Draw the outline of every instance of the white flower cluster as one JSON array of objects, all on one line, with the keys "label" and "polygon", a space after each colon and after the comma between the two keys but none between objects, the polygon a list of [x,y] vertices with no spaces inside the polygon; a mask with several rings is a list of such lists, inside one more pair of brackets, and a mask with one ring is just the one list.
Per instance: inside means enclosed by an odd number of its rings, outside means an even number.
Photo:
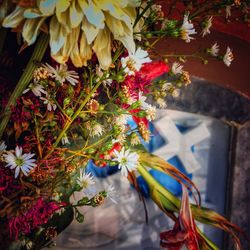
[{"label": "white flower cluster", "polygon": [[[45,71],[47,76],[49,76],[60,83],[62,85],[66,82],[67,82],[74,86],[78,83],[79,78],[78,73],[72,70],[68,70],[68,66],[66,64],[64,65],[60,64],[58,67],[58,65],[54,68],[50,65],[47,63],[40,68],[38,68],[34,74],[38,75]],[[26,92],[32,91],[34,95],[40,98],[43,102],[43,104],[47,105],[47,110],[50,111],[55,111],[57,107],[52,97],[51,98],[46,90],[45,92],[44,86],[41,85],[37,79],[38,78],[39,80],[39,76],[37,77],[38,76],[34,77],[34,82],[29,85],[28,88],[23,91],[23,94],[28,93]]]}]

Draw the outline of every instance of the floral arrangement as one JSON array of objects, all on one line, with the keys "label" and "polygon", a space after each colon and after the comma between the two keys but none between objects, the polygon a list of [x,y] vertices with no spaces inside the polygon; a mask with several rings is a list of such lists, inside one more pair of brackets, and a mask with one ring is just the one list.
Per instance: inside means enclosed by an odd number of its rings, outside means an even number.
[{"label": "floral arrangement", "polygon": [[[195,220],[217,227],[232,235],[237,249],[241,248],[238,233],[243,234],[242,230],[214,211],[201,207],[199,193],[192,181],[164,160],[152,155],[145,150],[141,142],[150,140],[149,122],[155,119],[156,106],[164,109],[166,105],[164,98],[168,95],[177,96],[181,87],[191,83],[189,77],[182,64],[190,57],[201,59],[205,65],[212,58],[220,60],[228,67],[233,60],[232,50],[228,47],[224,54],[219,53],[219,46],[216,42],[210,47],[191,55],[158,55],[155,45],[167,37],[184,40],[187,44],[198,36],[205,36],[210,34],[214,16],[222,16],[229,21],[235,12],[239,21],[248,14],[248,1],[166,1],[167,10],[152,1],[128,0],[124,1],[92,0],[59,1],[55,0],[1,0],[0,5],[0,25],[1,29],[0,54],[4,58],[2,51],[9,39],[19,47],[20,56],[27,54],[29,61],[20,71],[18,80],[14,82],[14,87],[10,88],[13,79],[2,70],[0,75],[1,83],[0,108],[1,112],[0,131],[0,249],[39,249],[51,245],[55,237],[69,225],[74,218],[80,223],[84,221],[84,215],[80,213],[79,206],[100,206],[106,198],[114,200],[114,187],[110,186],[103,190],[95,190],[95,178],[85,170],[87,163],[92,161],[101,168],[116,166],[140,194],[140,190],[137,183],[137,176],[141,175],[150,187],[151,199],[176,223],[172,231],[163,232],[160,236],[162,248],[179,249],[184,245],[189,249],[219,249],[197,228]],[[149,173],[150,168],[166,173],[180,182],[184,188],[181,201],[162,186]],[[196,204],[189,205],[187,190],[198,192],[194,196]],[[71,199],[75,192],[81,192],[82,198],[76,202]],[[132,130],[127,122],[132,118],[138,126]],[[13,34],[8,27],[17,34],[17,39],[13,42]]]}]

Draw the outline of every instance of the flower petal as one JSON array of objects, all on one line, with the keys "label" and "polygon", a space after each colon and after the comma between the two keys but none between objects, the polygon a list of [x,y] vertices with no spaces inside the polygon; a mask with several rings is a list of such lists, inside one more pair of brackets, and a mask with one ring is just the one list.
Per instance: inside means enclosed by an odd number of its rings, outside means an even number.
[{"label": "flower petal", "polygon": [[71,43],[74,44],[73,48],[70,54],[70,58],[72,62],[74,65],[74,66],[78,67],[82,67],[83,65],[79,51],[78,40],[79,35],[80,31],[80,27],[73,29],[70,37]]},{"label": "flower petal", "polygon": [[93,49],[97,56],[101,67],[102,69],[107,70],[110,66],[112,62],[111,55],[111,40],[110,31],[107,29],[103,29],[105,30],[100,30],[95,40],[94,44]]},{"label": "flower petal", "polygon": [[54,13],[56,5],[56,2],[59,2],[56,0],[40,0],[39,9],[42,13],[44,15],[52,15]]},{"label": "flower petal", "polygon": [[23,25],[23,30],[22,34],[24,39],[28,44],[29,45],[33,44],[36,40],[38,33],[39,35],[41,25],[42,25],[46,18],[47,17],[42,17],[44,18],[30,19],[26,20],[24,26]]},{"label": "flower petal", "polygon": [[61,49],[65,42],[66,36],[66,31],[63,26],[59,23],[58,22],[56,17],[55,16],[51,18],[50,25],[50,43],[51,53],[54,54],[59,53],[57,52]]},{"label": "flower petal", "polygon": [[86,36],[88,44],[91,44],[93,42],[97,35],[99,31],[99,29],[97,28],[86,19],[86,17],[83,17],[82,24],[82,29],[84,32]]},{"label": "flower petal", "polygon": [[95,26],[100,29],[104,29],[104,23],[105,17],[102,11],[99,6],[93,3],[93,1],[90,2],[88,6],[85,2],[85,1],[80,0],[81,4],[80,4],[84,13],[87,18],[89,22]]},{"label": "flower petal", "polygon": [[133,32],[132,27],[128,27],[124,22],[117,19],[107,14],[106,17],[106,22],[108,27],[113,34],[114,35],[114,39],[121,41],[131,55],[135,53],[135,44],[133,36]]},{"label": "flower petal", "polygon": [[91,59],[92,55],[92,50],[87,41],[87,39],[84,33],[83,32],[81,37],[80,44],[80,55],[82,59],[82,62],[84,66],[87,66],[87,61]]},{"label": "flower petal", "polygon": [[73,1],[70,7],[70,18],[71,26],[72,28],[76,28],[81,22],[83,17],[83,13],[81,8],[78,3],[78,1]]},{"label": "flower petal", "polygon": [[25,9],[18,6],[17,6],[15,10],[9,15],[5,18],[2,24],[3,27],[8,28],[16,28],[24,19],[23,14]]}]

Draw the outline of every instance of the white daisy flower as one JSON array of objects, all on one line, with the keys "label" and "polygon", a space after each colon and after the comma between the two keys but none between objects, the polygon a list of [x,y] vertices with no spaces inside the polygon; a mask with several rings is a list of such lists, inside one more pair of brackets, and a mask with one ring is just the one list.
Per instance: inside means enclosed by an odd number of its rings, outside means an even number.
[{"label": "white daisy flower", "polygon": [[103,134],[104,130],[104,129],[103,125],[99,124],[100,123],[95,123],[92,127],[88,128],[90,129],[90,136],[92,137],[97,136],[101,136]]},{"label": "white daisy flower", "polygon": [[132,153],[129,149],[127,150],[123,147],[120,152],[119,152],[115,150],[114,152],[115,158],[112,160],[118,162],[118,168],[121,169],[121,173],[122,175],[127,177],[128,176],[128,172],[130,172],[136,169],[138,164],[139,155],[137,153],[133,152]]},{"label": "white daisy flower", "polygon": [[47,104],[47,110],[50,111],[54,110],[55,111],[57,107],[57,105],[52,101],[54,100],[50,99],[47,95],[47,98],[43,97],[40,98],[43,102],[46,106]]},{"label": "white daisy flower", "polygon": [[63,145],[70,144],[69,140],[66,134],[65,133],[61,140]]},{"label": "white daisy flower", "polygon": [[151,60],[148,55],[148,52],[144,50],[143,50],[139,47],[134,54],[129,54],[129,56],[121,58],[122,67],[124,68],[125,73],[127,73],[129,75],[134,75],[135,73],[136,72],[140,70],[144,63],[148,63],[152,61]]},{"label": "white daisy flower", "polygon": [[174,75],[181,74],[183,73],[183,66],[176,62],[174,62],[172,66],[171,70]]},{"label": "white daisy flower", "polygon": [[191,21],[188,20],[189,16],[189,12],[188,14],[184,15],[183,23],[180,29],[181,31],[181,38],[186,41],[185,42],[189,43],[192,40],[190,39],[195,39],[189,35],[192,35],[197,33],[194,28],[194,26],[191,22]]},{"label": "white daisy flower", "polygon": [[107,194],[107,198],[109,198],[113,203],[117,204],[117,200],[116,202],[117,197],[117,193],[114,186],[111,184],[111,186],[110,184],[106,190],[105,190]]},{"label": "white daisy flower", "polygon": [[6,149],[7,147],[4,141],[0,142],[0,153]]},{"label": "white daisy flower", "polygon": [[83,193],[88,197],[89,197],[94,195],[96,191],[94,186],[93,185],[95,184],[94,177],[91,173],[87,173],[82,169],[80,169],[79,177],[78,177],[76,181],[78,185],[82,188],[83,188]]},{"label": "white daisy flower", "polygon": [[225,65],[229,67],[231,64],[231,63],[233,60],[234,59],[232,51],[228,46],[227,49],[226,53],[223,58],[223,63],[224,61]]},{"label": "white daisy flower", "polygon": [[210,29],[212,26],[212,22],[213,18],[211,15],[210,18],[206,20],[205,20],[204,24],[205,22],[205,26],[202,31],[202,33],[201,31],[202,37],[203,37],[208,34],[210,34]]},{"label": "white daisy flower", "polygon": [[218,57],[219,50],[219,46],[216,42],[209,50],[209,51],[211,55],[216,57],[217,55]]},{"label": "white daisy flower", "polygon": [[58,81],[63,85],[66,81],[70,83],[71,85],[75,86],[78,82],[79,77],[77,73],[78,72],[76,72],[72,70],[68,70],[68,66],[65,64],[66,65],[61,64],[58,66],[57,64],[56,68],[54,68],[50,65],[47,63],[44,65],[43,65],[46,70],[50,73],[52,78],[53,78],[57,81]]},{"label": "white daisy flower", "polygon": [[14,154],[11,152],[9,152],[5,155],[4,155],[6,163],[9,163],[5,166],[8,167],[10,167],[10,169],[15,169],[15,178],[17,178],[21,170],[25,176],[28,176],[29,172],[36,166],[35,162],[36,160],[31,158],[36,155],[34,154],[28,153],[22,154],[22,148],[17,146],[15,150],[15,154]]},{"label": "white daisy flower", "polygon": [[31,83],[28,87],[28,88],[23,91],[23,95],[24,94],[31,90],[35,96],[40,97],[41,97],[42,93],[43,94],[47,95],[47,92],[45,91],[43,86],[37,83]]}]

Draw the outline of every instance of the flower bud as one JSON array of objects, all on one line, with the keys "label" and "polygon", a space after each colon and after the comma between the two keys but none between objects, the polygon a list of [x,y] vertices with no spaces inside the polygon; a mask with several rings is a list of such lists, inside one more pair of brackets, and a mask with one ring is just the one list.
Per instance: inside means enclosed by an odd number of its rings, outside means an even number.
[{"label": "flower bud", "polygon": [[66,105],[70,104],[71,100],[70,98],[65,98],[63,102],[63,106],[68,106]]}]

